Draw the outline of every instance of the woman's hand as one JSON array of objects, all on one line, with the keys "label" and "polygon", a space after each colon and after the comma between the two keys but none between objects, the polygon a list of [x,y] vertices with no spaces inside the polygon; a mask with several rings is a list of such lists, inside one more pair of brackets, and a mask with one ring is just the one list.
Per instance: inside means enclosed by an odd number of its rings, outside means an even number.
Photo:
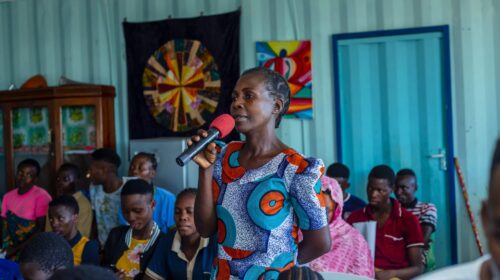
[{"label": "woman's hand", "polygon": [[[206,148],[196,155],[193,159],[193,161],[199,165],[202,169],[206,169],[212,166],[216,160],[217,152],[215,147],[216,147],[215,143],[210,143],[210,144],[206,146]],[[191,137],[191,138],[187,140],[187,143],[188,147],[189,147],[198,142],[202,139],[207,137],[208,135],[207,131],[203,130],[198,130],[198,134]]]},{"label": "woman's hand", "polygon": [[115,271],[115,275],[118,279],[122,280],[125,280],[126,278],[126,272],[122,269],[118,270],[116,273]]}]

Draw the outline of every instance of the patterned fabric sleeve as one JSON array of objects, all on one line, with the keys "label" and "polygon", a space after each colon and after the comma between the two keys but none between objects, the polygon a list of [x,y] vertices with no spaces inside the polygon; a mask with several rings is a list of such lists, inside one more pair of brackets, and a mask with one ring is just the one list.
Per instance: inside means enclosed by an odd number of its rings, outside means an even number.
[{"label": "patterned fabric sleeve", "polygon": [[422,213],[419,219],[421,224],[428,224],[434,227],[435,230],[437,223],[437,210],[434,204],[430,203],[425,203],[422,210]]},{"label": "patterned fabric sleeve", "polygon": [[4,217],[4,219],[1,226],[2,228],[2,232],[1,248],[5,249],[6,248],[10,246],[12,241],[11,240],[8,229],[7,219],[6,221]]},{"label": "patterned fabric sleeve", "polygon": [[216,146],[216,150],[218,154],[217,157],[220,158],[222,157],[221,152],[223,148],[227,146],[227,144],[225,142],[218,140],[213,141],[215,142]]},{"label": "patterned fabric sleeve", "polygon": [[297,167],[291,183],[290,181],[290,193],[292,205],[299,221],[298,222],[299,228],[303,230],[317,230],[326,226],[327,226],[327,219],[324,201],[320,193],[321,191],[321,183],[320,178],[324,169],[322,161],[318,159],[310,158],[304,158],[297,154],[288,157],[289,163]]}]

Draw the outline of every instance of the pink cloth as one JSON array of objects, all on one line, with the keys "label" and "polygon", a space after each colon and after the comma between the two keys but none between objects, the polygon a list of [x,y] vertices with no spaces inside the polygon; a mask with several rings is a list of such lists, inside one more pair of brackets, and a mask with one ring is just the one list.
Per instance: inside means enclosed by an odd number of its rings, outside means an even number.
[{"label": "pink cloth", "polygon": [[2,206],[1,217],[6,218],[8,210],[17,216],[27,220],[33,221],[40,217],[46,216],[47,214],[49,204],[52,199],[48,192],[41,188],[37,186],[33,186],[27,193],[20,195],[17,188],[12,190],[5,194],[2,202]]},{"label": "pink cloth", "polygon": [[343,220],[341,216],[343,205],[343,196],[342,191],[337,181],[324,175],[321,179],[322,191],[329,190],[331,194],[331,197],[336,204],[336,208],[334,212],[332,221],[329,225],[331,240],[331,247],[330,252],[313,261],[309,265],[313,270],[321,272],[339,272],[353,274],[370,277],[374,277],[374,265],[367,242],[359,232]]}]

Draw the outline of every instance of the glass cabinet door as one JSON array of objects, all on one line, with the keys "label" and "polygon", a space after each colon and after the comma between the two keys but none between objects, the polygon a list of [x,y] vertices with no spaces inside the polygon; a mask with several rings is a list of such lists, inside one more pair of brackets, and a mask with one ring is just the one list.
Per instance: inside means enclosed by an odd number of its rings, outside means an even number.
[{"label": "glass cabinet door", "polygon": [[[95,150],[97,145],[96,136],[96,119],[95,115],[96,109],[94,105],[86,105],[84,106],[65,106],[61,107],[61,120],[62,126],[64,162],[69,162],[78,166],[83,175],[87,174],[90,162],[90,154]],[[84,188],[89,184],[84,175],[80,184]]]},{"label": "glass cabinet door", "polygon": [[51,129],[49,125],[49,112],[47,107],[31,107],[27,108],[16,108],[12,110],[13,147],[14,149],[14,172],[17,172],[17,167],[20,162],[29,158],[36,160],[40,164],[41,170],[36,184],[48,190],[51,184],[51,171],[50,140]]}]

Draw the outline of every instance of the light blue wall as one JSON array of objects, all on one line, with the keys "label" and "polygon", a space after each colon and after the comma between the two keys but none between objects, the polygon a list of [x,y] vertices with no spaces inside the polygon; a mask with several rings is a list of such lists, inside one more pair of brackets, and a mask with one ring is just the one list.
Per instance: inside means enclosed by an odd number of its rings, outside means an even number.
[{"label": "light blue wall", "polygon": [[[255,66],[254,41],[269,40],[311,39],[313,51],[314,121],[285,120],[279,133],[284,141],[304,153],[320,157],[329,165],[335,158],[331,34],[340,33],[448,24],[451,30],[453,99],[455,142],[456,155],[460,158],[470,192],[471,203],[477,215],[481,200],[486,194],[488,162],[494,141],[498,134],[500,100],[498,96],[500,85],[497,78],[500,74],[500,55],[495,50],[500,48],[500,34],[496,27],[500,25],[500,1],[494,0],[169,0],[12,0],[0,2],[0,89],[6,89],[12,82],[18,86],[31,76],[41,72],[51,85],[56,85],[61,74],[78,81],[114,85],[117,92],[115,117],[118,149],[121,154],[126,154],[128,144],[125,53],[121,24],[124,17],[129,21],[146,21],[164,19],[170,15],[174,18],[199,16],[202,10],[205,15],[229,12],[241,7],[242,13],[241,36],[241,69]],[[459,248],[459,259],[467,260],[477,256],[464,207],[459,203],[459,240],[463,240]],[[462,201],[459,195],[457,201]]]}]

